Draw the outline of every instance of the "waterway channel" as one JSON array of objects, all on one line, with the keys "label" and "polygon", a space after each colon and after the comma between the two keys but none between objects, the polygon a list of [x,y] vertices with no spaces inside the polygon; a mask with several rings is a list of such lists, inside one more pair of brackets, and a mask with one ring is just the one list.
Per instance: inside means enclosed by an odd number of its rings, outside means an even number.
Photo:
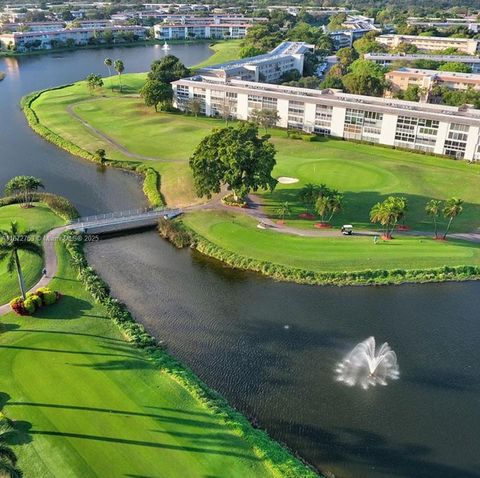
[{"label": "waterway channel", "polygon": [[[166,342],[171,352],[193,368],[198,375],[278,439],[286,443],[315,466],[343,478],[438,478],[480,478],[480,283],[413,285],[394,287],[331,288],[278,283],[252,274],[234,271],[188,250],[178,251],[151,232],[103,240],[88,247],[88,259],[151,332]],[[0,86],[0,186],[15,174],[32,174],[43,179],[48,190],[68,196],[84,214],[137,207],[145,203],[136,176],[113,170],[103,171],[52,146],[31,132],[18,105],[21,96],[32,91],[78,80],[93,72],[104,73],[103,58],[123,58],[127,72],[145,71],[152,60],[165,54],[158,47],[82,51],[0,60],[0,70],[8,74]],[[400,366],[400,379],[384,387],[361,390],[346,387],[334,381],[335,364],[357,343],[370,335],[389,342],[397,353]],[[174,46],[171,52],[191,66],[211,54],[206,44]]]}]

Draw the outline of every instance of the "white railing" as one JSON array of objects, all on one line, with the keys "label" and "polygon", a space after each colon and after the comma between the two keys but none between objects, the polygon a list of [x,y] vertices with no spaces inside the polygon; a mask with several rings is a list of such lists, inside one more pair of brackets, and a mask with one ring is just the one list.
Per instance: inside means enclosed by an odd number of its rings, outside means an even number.
[{"label": "white railing", "polygon": [[90,222],[94,222],[105,221],[110,219],[125,218],[142,215],[144,214],[160,212],[164,210],[164,208],[150,208],[146,207],[148,208],[143,208],[127,210],[101,214],[89,216],[81,217],[71,221],[71,224]]}]

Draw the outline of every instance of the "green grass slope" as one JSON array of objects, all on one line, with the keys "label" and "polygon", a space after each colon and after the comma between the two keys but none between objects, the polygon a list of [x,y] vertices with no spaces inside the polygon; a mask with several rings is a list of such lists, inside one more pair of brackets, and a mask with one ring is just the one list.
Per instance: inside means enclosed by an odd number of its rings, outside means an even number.
[{"label": "green grass slope", "polygon": [[267,477],[272,475],[248,444],[237,436],[234,430],[203,406],[173,379],[156,368],[141,351],[126,343],[100,306],[93,304],[69,266],[63,246],[59,246],[60,268],[51,286],[65,295],[58,304],[41,310],[35,317],[18,317],[10,313],[0,319],[0,347],[2,354],[2,368],[0,374],[0,405],[21,431],[15,438],[15,449],[19,455],[19,464],[27,477],[83,477],[165,477],[172,478],[220,476],[239,477]]}]

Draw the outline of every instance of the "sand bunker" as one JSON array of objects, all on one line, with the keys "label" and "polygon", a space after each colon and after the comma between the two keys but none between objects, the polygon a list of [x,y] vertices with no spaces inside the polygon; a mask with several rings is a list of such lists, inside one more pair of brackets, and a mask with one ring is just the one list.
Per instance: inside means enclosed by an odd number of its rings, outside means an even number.
[{"label": "sand bunker", "polygon": [[284,184],[291,184],[299,182],[299,180],[298,178],[288,177],[280,177],[277,179],[279,183]]}]

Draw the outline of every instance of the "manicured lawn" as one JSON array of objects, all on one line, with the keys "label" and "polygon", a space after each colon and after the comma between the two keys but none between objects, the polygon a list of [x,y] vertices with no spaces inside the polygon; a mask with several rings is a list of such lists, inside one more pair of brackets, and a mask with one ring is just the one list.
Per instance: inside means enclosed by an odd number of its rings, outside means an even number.
[{"label": "manicured lawn", "polygon": [[227,250],[235,252],[243,256],[286,266],[314,271],[356,271],[368,269],[391,269],[395,268],[414,269],[437,267],[448,265],[480,265],[480,249],[478,245],[460,241],[439,242],[425,237],[406,237],[379,243],[375,245],[371,237],[346,237],[339,235],[333,238],[317,238],[293,236],[256,228],[256,221],[240,213],[205,211],[190,213],[184,216],[184,222],[210,241]]},{"label": "manicured lawn", "polygon": [[214,51],[214,54],[204,61],[194,66],[194,68],[201,68],[207,66],[221,63],[229,61],[236,59],[240,57],[240,53],[241,45],[242,40],[231,40],[213,44],[210,48]]},{"label": "manicured lawn", "polygon": [[18,317],[10,313],[0,319],[0,346],[2,357],[0,376],[0,406],[22,431],[14,441],[26,477],[83,477],[221,477],[265,477],[272,476],[248,444],[237,436],[234,430],[202,405],[174,380],[156,368],[141,351],[126,343],[100,306],[94,304],[81,286],[67,262],[63,248],[59,245],[60,270],[51,286],[65,295],[58,304],[41,310],[35,318]]},{"label": "manicured lawn", "polygon": [[[342,192],[345,197],[343,213],[334,218],[334,224],[352,223],[358,227],[369,227],[369,211],[374,204],[392,194],[407,196],[408,202],[407,224],[414,229],[430,231],[433,226],[424,212],[425,203],[431,198],[442,199],[457,195],[465,201],[464,213],[453,223],[452,231],[472,231],[480,226],[480,197],[477,192],[480,184],[480,168],[461,161],[433,157],[375,146],[357,144],[336,140],[309,142],[289,139],[283,130],[271,130],[272,139],[277,149],[277,164],[273,176],[291,176],[299,179],[298,183],[287,185],[279,184],[273,194],[263,194],[268,210],[272,215],[280,203],[288,200],[293,210],[289,219],[294,226],[312,228],[312,222],[298,219],[298,214],[305,210],[298,200],[298,191],[306,182],[323,183]],[[70,88],[49,92],[41,96],[34,106],[42,122],[52,130],[90,151],[100,148],[105,148],[110,159],[133,161],[117,149],[92,133],[78,121],[71,118],[65,110],[68,105],[83,119],[118,142],[132,153],[161,160],[143,161],[157,169],[162,175],[162,191],[170,205],[185,205],[196,200],[192,187],[192,180],[187,162],[195,147],[212,128],[225,126],[224,121],[201,117],[197,118],[178,114],[155,113],[152,108],[146,108],[140,100],[133,97],[92,99],[83,84],[79,83]],[[127,74],[124,82],[130,82]]]},{"label": "manicured lawn", "polygon": [[[18,205],[13,205],[0,207],[0,229],[9,229],[11,221],[16,220],[22,230],[26,230],[35,229],[39,235],[43,235],[50,230],[63,224],[63,220],[56,215],[45,205],[41,203],[36,203],[34,208],[22,208]],[[20,294],[16,272],[10,275],[6,269],[6,259],[0,263],[0,305],[7,302]],[[20,259],[27,287],[29,288],[35,284],[40,277],[43,266],[43,259],[31,254],[20,253]]]}]

